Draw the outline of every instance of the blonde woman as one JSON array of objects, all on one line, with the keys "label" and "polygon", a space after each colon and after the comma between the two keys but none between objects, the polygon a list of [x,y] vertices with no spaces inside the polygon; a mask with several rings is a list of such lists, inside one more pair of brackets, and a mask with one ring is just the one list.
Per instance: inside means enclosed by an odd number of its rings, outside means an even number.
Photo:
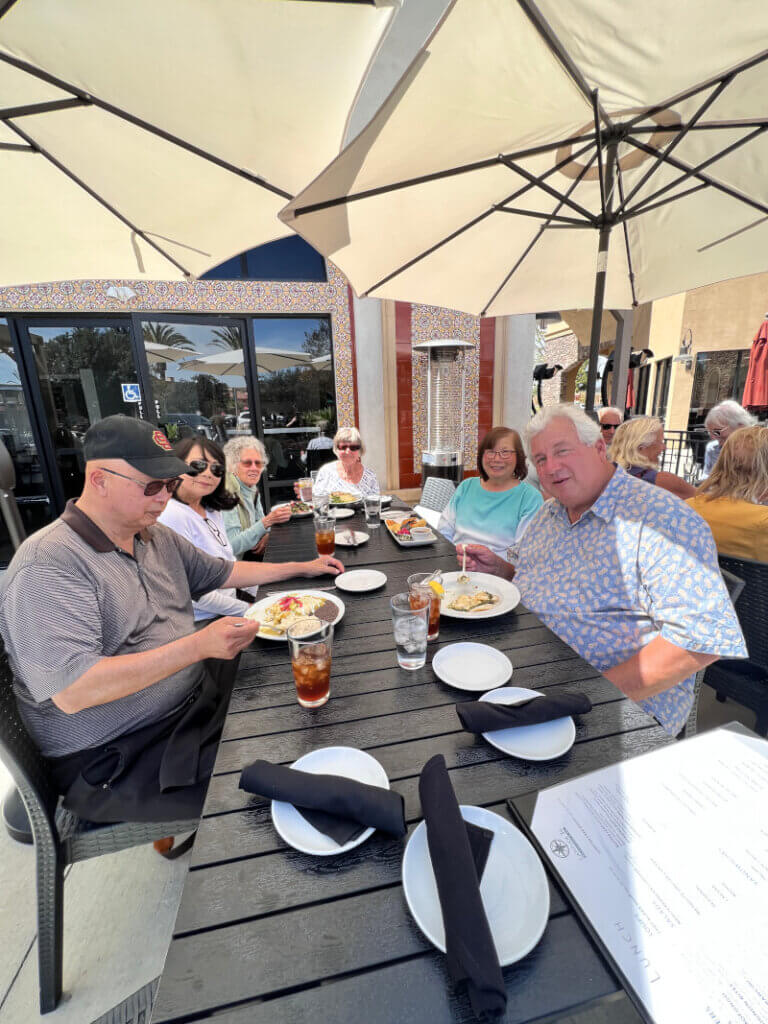
[{"label": "blonde woman", "polygon": [[711,474],[688,504],[706,520],[710,527],[719,553],[728,556],[768,562],[768,428],[758,425],[735,430],[726,440]]},{"label": "blonde woman", "polygon": [[351,493],[362,496],[380,493],[379,483],[374,472],[363,465],[362,459],[365,449],[360,433],[353,427],[344,427],[337,431],[333,440],[333,450],[337,457],[338,461],[324,464],[320,469],[314,487],[319,494],[329,494],[335,492]]},{"label": "blonde woman", "polygon": [[665,447],[663,432],[663,423],[656,417],[641,416],[622,423],[617,429],[609,449],[609,458],[632,475],[664,489],[684,499],[688,499],[696,494],[696,489],[680,477],[658,469],[658,461]]}]

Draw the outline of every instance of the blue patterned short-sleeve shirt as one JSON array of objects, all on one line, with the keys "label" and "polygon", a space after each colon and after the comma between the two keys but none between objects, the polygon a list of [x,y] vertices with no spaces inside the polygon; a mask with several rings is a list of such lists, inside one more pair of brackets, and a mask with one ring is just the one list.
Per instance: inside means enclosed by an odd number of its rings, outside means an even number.
[{"label": "blue patterned short-sleeve shirt", "polygon": [[[533,519],[515,552],[516,582],[526,606],[595,668],[603,672],[626,660],[658,635],[686,650],[732,658],[748,656],[741,630],[718,567],[716,547],[707,523],[677,496],[635,478],[618,468],[592,508],[571,525],[565,507],[551,498]],[[672,688],[641,702],[642,708],[654,716],[669,734],[676,735],[684,726],[692,705],[694,675]]]}]

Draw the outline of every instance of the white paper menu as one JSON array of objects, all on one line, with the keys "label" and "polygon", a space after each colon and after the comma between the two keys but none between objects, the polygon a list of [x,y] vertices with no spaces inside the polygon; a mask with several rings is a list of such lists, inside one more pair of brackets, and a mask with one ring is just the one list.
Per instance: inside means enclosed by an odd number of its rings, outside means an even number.
[{"label": "white paper menu", "polygon": [[532,831],[655,1024],[768,1024],[768,741],[723,729],[718,729],[552,787],[539,793],[531,823]]}]

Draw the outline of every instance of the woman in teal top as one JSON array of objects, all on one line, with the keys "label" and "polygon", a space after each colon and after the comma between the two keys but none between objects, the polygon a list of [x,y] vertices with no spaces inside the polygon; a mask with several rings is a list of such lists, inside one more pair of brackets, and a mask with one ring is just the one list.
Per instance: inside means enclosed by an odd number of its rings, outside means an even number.
[{"label": "woman in teal top", "polygon": [[487,433],[478,449],[478,477],[466,479],[458,487],[441,517],[438,528],[445,537],[456,545],[468,543],[485,545],[502,558],[506,558],[507,548],[518,542],[531,519],[544,503],[538,489],[523,481],[527,474],[526,459],[518,432],[505,427],[496,427]]},{"label": "woman in teal top", "polygon": [[227,465],[226,488],[240,498],[239,504],[234,508],[223,513],[225,527],[235,558],[242,558],[245,553],[254,549],[256,554],[263,552],[266,542],[267,532],[274,523],[287,521],[290,517],[290,505],[282,506],[265,515],[258,490],[258,484],[263,471],[269,461],[262,443],[256,437],[236,437],[228,442],[224,449]]}]

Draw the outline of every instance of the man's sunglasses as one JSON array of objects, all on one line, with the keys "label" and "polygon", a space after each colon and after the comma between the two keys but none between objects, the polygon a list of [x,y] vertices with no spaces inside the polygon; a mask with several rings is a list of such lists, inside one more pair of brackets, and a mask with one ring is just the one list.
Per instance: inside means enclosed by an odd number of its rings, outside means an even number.
[{"label": "man's sunglasses", "polygon": [[181,483],[181,477],[176,477],[166,480],[152,480],[147,483],[105,467],[101,467],[102,471],[131,481],[143,488],[144,495],[148,497],[156,495],[165,487],[172,496],[177,490]]},{"label": "man's sunglasses", "polygon": [[221,464],[217,462],[211,462],[201,459],[196,459],[188,462],[189,468],[197,473],[202,473],[209,467],[213,476],[220,478],[224,475],[225,467]]},{"label": "man's sunglasses", "polygon": [[359,451],[361,446],[359,444],[347,443],[341,443],[337,447],[339,451]]},{"label": "man's sunglasses", "polygon": [[619,424],[610,424],[606,423],[599,426],[602,431],[614,430],[618,429]]}]

